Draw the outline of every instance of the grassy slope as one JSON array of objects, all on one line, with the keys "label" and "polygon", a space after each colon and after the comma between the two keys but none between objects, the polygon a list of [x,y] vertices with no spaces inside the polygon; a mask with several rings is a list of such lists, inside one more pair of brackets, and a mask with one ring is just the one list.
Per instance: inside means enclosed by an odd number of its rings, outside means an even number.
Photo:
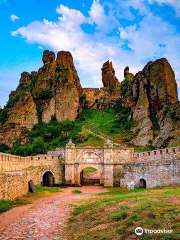
[{"label": "grassy slope", "polygon": [[[105,142],[106,141],[88,132],[87,129],[89,129],[95,133],[99,134],[103,136],[108,139],[120,144],[125,147],[134,147],[126,143],[126,139],[130,139],[135,134],[130,130],[126,130],[120,129],[115,126],[116,114],[114,110],[112,109],[106,109],[102,112],[98,110],[90,110],[84,109],[82,114],[80,115],[84,118],[83,122],[81,135],[87,138],[87,141],[83,142],[84,143],[77,144],[77,146],[82,147],[88,146],[97,147],[103,147]],[[138,151],[147,151],[152,149],[148,146],[149,147],[136,147],[134,148]]]},{"label": "grassy slope", "polygon": [[107,240],[118,239],[122,240],[129,239],[137,239],[134,231],[136,227],[140,227],[148,229],[173,229],[173,234],[145,234],[139,239],[159,239],[168,240],[179,239],[178,235],[180,227],[180,205],[179,207],[180,199],[180,187],[175,188],[154,189],[129,191],[116,188],[113,189],[109,189],[109,192],[101,194],[106,198],[102,198],[91,199],[91,201],[87,201],[75,208],[72,217],[69,221],[69,239],[75,239],[84,240],[88,239]]},{"label": "grassy slope", "polygon": [[27,204],[31,203],[36,199],[40,198],[41,197],[45,197],[51,195],[51,194],[61,192],[60,188],[58,187],[46,187],[36,186],[36,192],[34,193],[29,193],[13,201],[7,200],[1,200],[0,203],[0,214],[9,210],[15,207],[16,207]]},{"label": "grassy slope", "polygon": [[113,129],[115,118],[115,112],[114,114],[112,109],[111,113],[106,112],[102,112],[98,110],[88,110],[84,109],[83,112],[82,116],[85,118],[85,122],[84,120],[83,125],[82,135],[84,136],[88,136],[88,141],[84,143],[79,144],[79,146],[90,146],[97,147],[95,146],[103,147],[105,141],[102,139],[89,133],[87,130],[88,129],[89,129],[95,133],[100,134],[106,137],[106,138],[110,138],[110,139],[120,143],[122,142],[121,139],[122,138],[121,134],[117,131],[114,133],[111,132],[112,128]]}]

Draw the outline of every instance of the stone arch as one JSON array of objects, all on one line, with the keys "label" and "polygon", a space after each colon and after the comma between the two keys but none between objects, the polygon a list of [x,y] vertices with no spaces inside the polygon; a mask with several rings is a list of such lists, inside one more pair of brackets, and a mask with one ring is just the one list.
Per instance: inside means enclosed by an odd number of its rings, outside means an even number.
[{"label": "stone arch", "polygon": [[[100,172],[97,168],[97,167],[88,166],[88,167],[83,168],[83,170],[81,170],[80,175],[81,185],[96,185],[98,184],[99,186],[100,182]],[[95,170],[95,172],[89,175],[85,175],[85,170]]]},{"label": "stone arch", "polygon": [[53,172],[51,171],[47,171],[43,174],[42,181],[43,186],[53,186],[55,182],[55,178]]},{"label": "stone arch", "polygon": [[94,153],[91,149],[90,151],[87,150],[82,152],[77,156],[76,161],[76,163],[81,163],[81,162],[85,163],[89,163],[93,164],[95,163],[99,163],[103,162],[101,160],[101,153],[95,152]]},{"label": "stone arch", "polygon": [[146,188],[147,184],[146,185],[146,180],[142,178],[139,180],[139,187],[144,188]]},{"label": "stone arch", "polygon": [[80,164],[78,168],[78,174],[77,185],[81,186],[82,174],[83,170],[89,167],[95,168],[99,173],[100,175],[100,185],[103,185],[104,181],[103,180],[103,166],[99,164]]}]

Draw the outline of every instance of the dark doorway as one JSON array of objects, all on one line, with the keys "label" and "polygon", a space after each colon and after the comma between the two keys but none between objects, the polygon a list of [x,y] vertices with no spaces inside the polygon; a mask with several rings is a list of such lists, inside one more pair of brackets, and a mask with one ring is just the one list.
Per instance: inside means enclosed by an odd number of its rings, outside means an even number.
[{"label": "dark doorway", "polygon": [[146,188],[146,181],[144,179],[140,179],[139,182],[139,187],[142,188]]},{"label": "dark doorway", "polygon": [[88,167],[86,168],[82,171],[80,177],[81,175],[81,185],[100,185],[100,174],[97,169],[96,169],[92,167]]},{"label": "dark doorway", "polygon": [[53,173],[49,171],[48,171],[44,173],[43,178],[43,186],[53,186],[54,185],[55,179]]}]

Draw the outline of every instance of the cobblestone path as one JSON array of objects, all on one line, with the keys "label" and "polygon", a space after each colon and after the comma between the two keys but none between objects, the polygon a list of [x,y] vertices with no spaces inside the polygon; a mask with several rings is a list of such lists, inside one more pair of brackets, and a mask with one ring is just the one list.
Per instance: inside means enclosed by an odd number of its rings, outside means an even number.
[{"label": "cobblestone path", "polygon": [[[27,240],[38,239],[36,240],[45,239],[56,240],[58,239],[65,240],[66,230],[66,224],[71,213],[73,209],[72,205],[74,201],[88,198],[92,197],[91,193],[96,193],[106,191],[99,186],[84,186],[80,188],[74,188],[70,187],[66,189],[64,189],[62,193],[55,194],[48,197],[39,199],[35,201],[31,204],[24,206],[18,207],[0,215],[0,239],[5,240],[12,239],[10,240],[22,239]],[[72,190],[77,189],[82,190],[83,194],[73,194]],[[16,215],[13,217],[13,213]]]}]

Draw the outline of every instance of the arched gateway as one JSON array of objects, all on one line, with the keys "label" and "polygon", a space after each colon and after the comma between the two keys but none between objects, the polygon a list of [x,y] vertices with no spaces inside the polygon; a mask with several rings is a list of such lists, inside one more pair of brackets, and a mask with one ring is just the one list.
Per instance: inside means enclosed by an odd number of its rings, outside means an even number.
[{"label": "arched gateway", "polygon": [[[124,149],[121,147],[113,147],[112,142],[108,140],[102,148],[83,147],[75,147],[71,140],[66,146],[66,148],[57,148],[55,151],[47,153],[51,156],[56,156],[58,161],[56,165],[54,165],[54,169],[56,169],[56,183],[64,183],[70,185],[74,185],[81,186],[82,182],[82,172],[85,168],[89,168],[91,167],[97,169],[100,174],[99,177],[101,185],[113,187],[118,186],[127,187],[131,189],[140,186],[146,188],[157,186],[165,184],[164,179],[167,179],[166,183],[179,183],[179,171],[180,151],[180,147],[140,153],[136,153],[133,148]],[[163,169],[165,177],[161,178],[161,168]],[[59,180],[57,179],[58,175],[59,170]],[[157,166],[157,162],[161,164]],[[57,166],[61,167],[57,170]],[[169,173],[172,178],[169,178]]]},{"label": "arched gateway", "polygon": [[114,161],[118,161],[123,157],[124,162],[127,158],[128,158],[131,153],[132,155],[131,151],[126,151],[126,154],[123,150],[119,152],[113,149],[112,144],[109,140],[106,144],[104,148],[76,148],[74,144],[73,144],[71,140],[66,146],[65,169],[65,182],[66,184],[75,185],[81,186],[82,174],[82,172],[85,168],[90,167],[97,169],[100,174],[100,185],[109,186],[113,186],[115,177],[114,173],[118,171],[119,172],[121,172],[122,165],[122,161],[116,168],[114,165]]}]

